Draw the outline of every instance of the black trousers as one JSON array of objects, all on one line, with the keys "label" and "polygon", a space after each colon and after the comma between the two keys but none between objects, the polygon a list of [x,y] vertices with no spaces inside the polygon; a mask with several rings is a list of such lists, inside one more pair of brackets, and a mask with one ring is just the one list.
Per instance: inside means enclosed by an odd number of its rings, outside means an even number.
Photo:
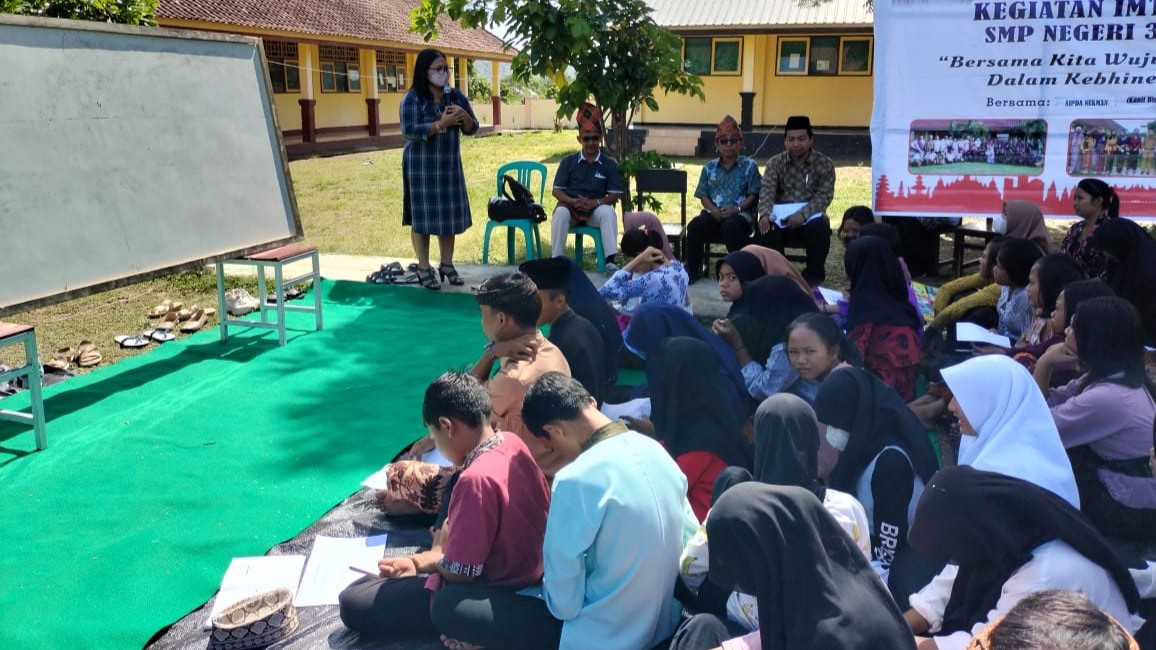
[{"label": "black trousers", "polygon": [[692,282],[709,274],[709,269],[704,269],[704,254],[707,244],[718,240],[720,236],[728,251],[733,252],[751,243],[752,225],[742,216],[737,214],[720,221],[704,210],[688,223],[683,239],[683,264]]},{"label": "black trousers", "polygon": [[484,647],[488,650],[555,650],[559,647],[562,623],[551,615],[543,598],[519,595],[514,589],[476,585],[448,585],[439,590],[433,601],[432,615],[434,626],[447,637]]},{"label": "black trousers", "polygon": [[730,620],[709,614],[697,614],[682,624],[675,634],[670,645],[670,650],[708,650],[720,647],[724,641],[747,634],[746,630]]},{"label": "black trousers", "polygon": [[825,280],[825,264],[830,249],[832,232],[827,218],[818,218],[798,228],[773,228],[761,238],[760,244],[784,254],[786,247],[806,249],[806,267],[802,272],[804,279],[812,286],[820,284]]},{"label": "black trousers", "polygon": [[914,277],[925,275],[936,275],[938,271],[938,249],[940,242],[940,230],[928,230],[918,219],[899,217],[886,217],[881,220],[894,226],[900,235],[902,256],[908,267],[910,274]]},{"label": "black trousers", "polygon": [[354,582],[342,592],[339,598],[340,617],[347,627],[369,637],[423,635],[434,637],[439,634],[494,650],[557,650],[563,623],[553,617],[542,598],[518,595],[515,589],[469,584],[446,585],[436,593],[432,602],[424,587],[426,576],[389,579],[366,576]]},{"label": "black trousers", "polygon": [[426,576],[398,578],[384,578],[365,576],[350,584],[339,596],[339,614],[345,626],[366,636],[405,635],[420,633],[434,633],[435,629],[430,614],[430,603],[429,594],[424,587]]}]

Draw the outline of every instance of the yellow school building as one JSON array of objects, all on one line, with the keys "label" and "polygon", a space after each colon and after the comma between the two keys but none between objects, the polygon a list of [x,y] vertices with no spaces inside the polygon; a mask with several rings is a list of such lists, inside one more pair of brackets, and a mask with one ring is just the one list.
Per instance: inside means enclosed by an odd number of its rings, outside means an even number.
[{"label": "yellow school building", "polygon": [[706,101],[679,95],[658,96],[659,111],[639,110],[635,126],[713,126],[727,113],[739,118],[745,130],[782,126],[789,115],[808,115],[816,128],[866,128],[870,124],[873,96],[873,17],[863,0],[831,0],[815,3],[798,0],[721,0],[713,3],[700,0],[647,0],[656,22],[681,37],[686,68],[702,77]]},{"label": "yellow school building", "polygon": [[500,124],[498,64],[510,61],[516,52],[505,49],[500,38],[481,29],[466,29],[444,17],[439,24],[439,37],[428,43],[409,30],[411,12],[420,0],[160,0],[156,20],[161,27],[231,33],[262,38],[277,116],[290,156],[400,145],[399,114],[401,99],[408,88],[417,52],[432,46],[446,53],[452,72],[451,85],[466,89],[472,60],[492,61],[493,124]]}]

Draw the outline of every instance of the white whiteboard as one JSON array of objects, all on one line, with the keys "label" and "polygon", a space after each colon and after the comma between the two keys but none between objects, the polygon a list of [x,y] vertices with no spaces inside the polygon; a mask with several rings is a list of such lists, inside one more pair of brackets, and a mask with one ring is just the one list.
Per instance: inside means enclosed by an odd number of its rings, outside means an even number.
[{"label": "white whiteboard", "polygon": [[299,239],[302,232],[259,39],[236,36],[0,15],[0,313],[65,299]]}]

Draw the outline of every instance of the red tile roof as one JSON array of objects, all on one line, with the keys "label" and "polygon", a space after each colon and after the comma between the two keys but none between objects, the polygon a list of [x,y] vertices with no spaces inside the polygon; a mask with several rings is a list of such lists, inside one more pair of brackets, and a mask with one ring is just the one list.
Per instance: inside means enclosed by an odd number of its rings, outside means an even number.
[{"label": "red tile roof", "polygon": [[157,12],[158,22],[165,26],[165,19],[195,20],[237,26],[285,31],[318,36],[346,37],[411,45],[417,48],[429,46],[452,50],[498,55],[504,58],[512,57],[515,50],[503,50],[501,38],[481,29],[466,29],[444,16],[439,21],[439,36],[428,44],[417,34],[409,32],[411,11],[421,0],[160,0]]}]

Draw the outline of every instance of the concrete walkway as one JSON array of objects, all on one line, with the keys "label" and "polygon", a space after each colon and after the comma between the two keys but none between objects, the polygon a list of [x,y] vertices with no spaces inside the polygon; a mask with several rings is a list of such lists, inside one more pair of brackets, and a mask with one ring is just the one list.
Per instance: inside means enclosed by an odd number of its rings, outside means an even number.
[{"label": "concrete walkway", "polygon": [[[364,281],[368,275],[379,269],[382,264],[397,260],[404,267],[417,260],[335,254],[322,254],[319,259],[323,277],[334,280]],[[701,318],[716,318],[724,316],[730,305],[719,298],[717,283],[708,279],[704,279],[690,286],[689,293],[693,312]],[[467,293],[486,279],[496,274],[513,271],[516,267],[497,265],[455,264],[466,285],[456,287],[443,282],[441,290]],[[593,272],[586,272],[594,284],[599,287],[607,281],[604,275]],[[419,285],[410,285],[416,290],[426,291]]]}]

